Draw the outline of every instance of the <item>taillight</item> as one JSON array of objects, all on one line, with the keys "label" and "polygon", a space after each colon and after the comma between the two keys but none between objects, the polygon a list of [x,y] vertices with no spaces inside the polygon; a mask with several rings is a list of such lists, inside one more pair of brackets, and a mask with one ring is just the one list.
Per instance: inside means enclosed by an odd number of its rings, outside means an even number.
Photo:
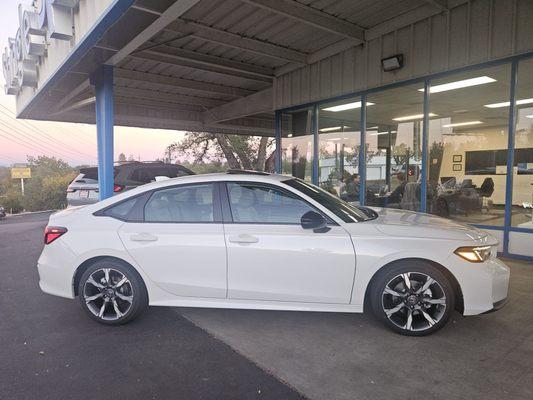
[{"label": "taillight", "polygon": [[124,186],[115,184],[113,190],[115,193],[118,192],[122,191],[124,188]]},{"label": "taillight", "polygon": [[44,242],[46,245],[51,243],[58,238],[67,232],[67,228],[63,227],[46,226],[44,234]]}]

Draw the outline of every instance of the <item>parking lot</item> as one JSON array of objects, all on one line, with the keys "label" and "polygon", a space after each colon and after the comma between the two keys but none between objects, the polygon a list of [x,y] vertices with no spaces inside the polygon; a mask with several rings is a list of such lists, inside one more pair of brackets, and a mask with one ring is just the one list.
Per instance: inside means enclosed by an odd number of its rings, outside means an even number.
[{"label": "parking lot", "polygon": [[391,398],[426,399],[531,399],[533,374],[533,265],[512,261],[510,304],[497,313],[466,318],[456,314],[452,322],[437,334],[422,338],[403,337],[387,331],[366,315],[261,311],[152,308],[139,320],[119,328],[102,327],[85,316],[77,303],[43,294],[39,289],[36,262],[42,246],[42,230],[48,218],[47,213],[9,218],[0,222],[0,313],[2,317],[0,357],[0,398],[17,399],[120,398],[257,399],[372,399]]}]

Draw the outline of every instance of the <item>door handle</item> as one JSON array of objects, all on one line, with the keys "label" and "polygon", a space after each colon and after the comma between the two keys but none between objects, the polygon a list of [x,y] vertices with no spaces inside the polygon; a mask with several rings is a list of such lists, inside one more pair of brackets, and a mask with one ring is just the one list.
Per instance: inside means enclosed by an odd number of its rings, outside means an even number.
[{"label": "door handle", "polygon": [[147,233],[137,233],[139,234],[135,234],[131,235],[130,239],[133,241],[146,242],[156,241],[158,240],[157,236]]},{"label": "door handle", "polygon": [[242,235],[234,236],[230,236],[229,239],[230,242],[233,243],[248,244],[255,243],[259,242],[259,238],[256,237],[251,235],[245,234],[240,234]]}]

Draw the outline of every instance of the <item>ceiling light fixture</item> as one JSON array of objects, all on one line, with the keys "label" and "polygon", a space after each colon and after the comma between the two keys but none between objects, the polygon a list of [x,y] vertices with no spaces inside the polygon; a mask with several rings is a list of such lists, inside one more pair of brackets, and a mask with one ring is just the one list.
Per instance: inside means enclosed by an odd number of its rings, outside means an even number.
[{"label": "ceiling light fixture", "polygon": [[319,132],[329,132],[342,129],[342,128],[346,129],[350,127],[348,126],[342,126],[344,127],[338,126],[334,126],[336,127],[328,127],[319,129]]},{"label": "ceiling light fixture", "polygon": [[[499,108],[508,107],[510,106],[510,102],[502,102],[500,103],[487,104],[483,106],[485,107],[490,108]],[[529,104],[533,103],[533,98],[528,98],[530,99],[525,99],[517,100],[516,103],[518,105]]]},{"label": "ceiling light fixture", "polygon": [[[419,120],[424,118],[424,114],[418,114],[414,115],[404,116],[401,117],[393,118],[394,121],[403,122],[401,121]],[[428,114],[429,117],[433,117],[437,116],[437,114],[431,113]]]},{"label": "ceiling light fixture", "polygon": [[[361,108],[361,103],[359,100],[358,102],[354,102],[335,106],[330,107],[322,109],[322,110],[326,111],[337,112],[354,109]],[[375,104],[367,101],[367,106],[371,106]]]},{"label": "ceiling light fixture", "polygon": [[524,116],[527,118],[532,119],[533,119],[533,114],[531,115]]},{"label": "ceiling light fixture", "polygon": [[397,132],[397,131],[393,130],[395,131],[385,132],[379,132],[371,133],[368,135],[373,136],[389,134],[393,134]]},{"label": "ceiling light fixture", "polygon": [[[487,76],[482,76],[480,77],[473,78],[462,80],[456,81],[430,87],[430,93],[437,93],[452,90],[458,89],[490,83],[496,82],[496,80]],[[422,88],[417,90],[423,92],[425,88]]]},{"label": "ceiling light fixture", "polygon": [[441,126],[445,128],[458,127],[474,125],[482,124],[484,122],[480,121],[466,121],[468,122],[464,122],[445,124]]}]

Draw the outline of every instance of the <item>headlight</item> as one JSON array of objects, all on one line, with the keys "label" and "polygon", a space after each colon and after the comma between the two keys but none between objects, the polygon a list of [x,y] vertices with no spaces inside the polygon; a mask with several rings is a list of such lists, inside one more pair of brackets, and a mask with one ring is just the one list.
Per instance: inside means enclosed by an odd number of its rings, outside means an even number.
[{"label": "headlight", "polygon": [[487,260],[491,257],[492,251],[492,246],[477,246],[475,247],[461,247],[457,249],[454,253],[464,259],[470,262],[482,262]]}]

